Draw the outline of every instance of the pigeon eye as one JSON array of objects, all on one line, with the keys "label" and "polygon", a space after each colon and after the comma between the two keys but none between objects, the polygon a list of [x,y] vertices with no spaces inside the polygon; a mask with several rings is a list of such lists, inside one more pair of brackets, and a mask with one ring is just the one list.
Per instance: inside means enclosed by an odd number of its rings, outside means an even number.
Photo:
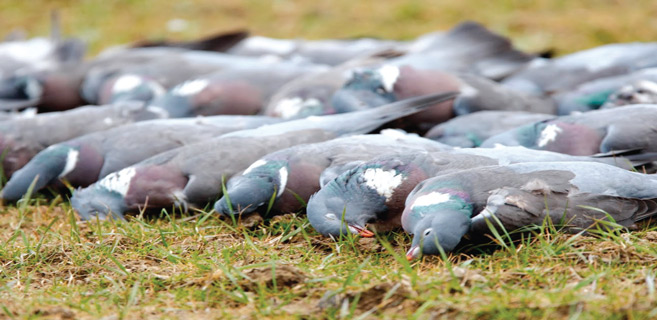
[{"label": "pigeon eye", "polygon": [[385,94],[386,92],[386,90],[381,86],[379,86],[376,90],[377,93],[380,94]]},{"label": "pigeon eye", "polygon": [[638,89],[636,92],[639,94],[642,94],[646,92],[642,89]]},{"label": "pigeon eye", "polygon": [[429,228],[425,230],[423,234],[424,234],[425,237],[429,235],[432,231],[432,228]]},{"label": "pigeon eye", "polygon": [[337,217],[334,215],[336,214],[330,213],[326,214],[325,217],[329,220],[337,220]]}]

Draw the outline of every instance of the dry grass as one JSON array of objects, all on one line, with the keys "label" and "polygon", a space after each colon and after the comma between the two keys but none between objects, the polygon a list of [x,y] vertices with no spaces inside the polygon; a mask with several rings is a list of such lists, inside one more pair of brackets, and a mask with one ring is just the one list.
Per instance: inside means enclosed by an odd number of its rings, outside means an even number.
[{"label": "dry grass", "polygon": [[[138,217],[126,222],[80,223],[66,202],[58,198],[53,201],[35,200],[0,208],[0,318],[43,318],[58,319],[87,318],[291,318],[479,318],[483,319],[506,318],[640,319],[656,317],[655,264],[657,257],[657,231],[647,225],[637,232],[624,234],[608,233],[596,238],[563,234],[544,228],[514,243],[499,239],[496,246],[466,248],[446,259],[431,257],[410,265],[402,255],[410,239],[404,234],[391,234],[375,240],[350,238],[334,241],[317,236],[304,217],[290,215],[265,222],[254,221],[250,227],[236,226],[207,213],[185,216]],[[657,32],[657,4],[653,1],[428,1],[290,1],[236,0],[150,1],[89,1],[1,0],[0,29],[7,31],[21,26],[34,34],[47,34],[49,9],[60,8],[66,33],[87,38],[94,53],[109,45],[147,38],[169,37],[189,39],[218,31],[249,27],[254,33],[277,37],[304,37],[308,38],[369,36],[408,39],[424,32],[448,28],[465,19],[479,20],[496,31],[512,37],[519,48],[534,51],[553,49],[565,53],[614,41],[650,41]],[[189,27],[178,34],[166,31],[166,22],[175,18],[188,20]]]}]

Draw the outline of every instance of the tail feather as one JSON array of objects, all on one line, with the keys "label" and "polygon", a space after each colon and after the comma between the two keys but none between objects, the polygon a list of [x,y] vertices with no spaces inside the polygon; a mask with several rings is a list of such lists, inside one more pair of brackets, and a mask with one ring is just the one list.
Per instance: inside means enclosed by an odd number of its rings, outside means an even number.
[{"label": "tail feather", "polygon": [[335,115],[332,117],[344,117],[346,126],[336,127],[339,134],[362,134],[371,132],[383,125],[389,122],[418,112],[439,103],[453,99],[460,93],[456,92],[447,92],[445,93],[434,94],[411,98],[392,103],[375,108],[343,114]]}]

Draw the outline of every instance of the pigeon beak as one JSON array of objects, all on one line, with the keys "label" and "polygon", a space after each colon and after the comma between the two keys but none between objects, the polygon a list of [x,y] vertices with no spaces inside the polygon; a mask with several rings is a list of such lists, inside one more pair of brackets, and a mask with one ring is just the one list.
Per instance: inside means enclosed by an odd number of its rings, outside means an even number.
[{"label": "pigeon beak", "polygon": [[356,225],[350,225],[348,226],[350,230],[351,231],[359,235],[362,237],[369,238],[373,237],[376,235],[371,231],[366,229],[366,228]]},{"label": "pigeon beak", "polygon": [[415,245],[416,246],[412,246],[408,251],[406,255],[407,260],[410,261],[415,260],[413,259],[419,258],[421,252],[419,246]]}]

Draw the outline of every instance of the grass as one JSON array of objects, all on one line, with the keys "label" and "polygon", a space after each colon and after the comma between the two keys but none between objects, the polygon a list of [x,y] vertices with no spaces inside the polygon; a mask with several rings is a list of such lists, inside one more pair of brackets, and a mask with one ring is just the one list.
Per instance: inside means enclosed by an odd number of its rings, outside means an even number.
[{"label": "grass", "polygon": [[[243,219],[241,225],[202,210],[184,215],[168,210],[155,217],[140,215],[126,221],[80,222],[64,198],[45,199],[38,196],[15,205],[0,205],[0,318],[103,318],[107,319],[164,318],[374,318],[434,318],[640,319],[657,317],[655,285],[657,253],[657,228],[646,224],[633,233],[598,231],[596,237],[560,233],[547,223],[514,241],[503,231],[491,238],[492,245],[465,247],[453,254],[409,263],[403,255],[411,240],[403,233],[386,234],[374,239],[361,239],[348,235],[337,240],[323,238],[313,231],[305,217],[291,214],[269,220]],[[350,1],[342,0],[305,2],[250,0],[199,0],[170,2],[148,1],[50,1],[40,0],[20,1],[0,0],[0,29],[7,31],[21,26],[33,34],[48,34],[48,10],[60,7],[65,33],[88,39],[93,53],[107,46],[145,38],[172,37],[186,40],[218,31],[249,27],[254,33],[278,37],[348,37],[366,35],[407,40],[424,32],[447,28],[464,19],[474,19],[512,38],[518,47],[532,51],[554,49],[561,54],[610,42],[653,40],[657,30],[653,17],[657,12],[655,1],[531,1]],[[166,23],[174,18],[186,19],[189,27],[176,33],[165,30]]]},{"label": "grass", "polygon": [[305,218],[293,214],[240,225],[202,212],[186,215],[163,213],[155,217],[136,216],[127,221],[80,222],[67,203],[59,198],[47,205],[45,199],[37,198],[24,207],[3,206],[0,227],[4,231],[0,237],[0,308],[4,318],[98,318],[108,316],[119,318],[285,318],[291,315],[301,318],[365,318],[370,317],[423,319],[435,316],[465,318],[651,318],[657,315],[654,266],[657,259],[657,229],[647,226],[633,233],[603,232],[597,237],[561,233],[548,225],[539,227],[511,244],[503,235],[492,240],[506,245],[470,247],[444,258],[430,257],[409,264],[403,256],[410,239],[403,233],[385,234],[376,239],[346,237],[334,241],[321,237],[313,231]]},{"label": "grass", "polygon": [[[447,29],[466,19],[479,21],[496,31],[513,38],[515,44],[525,50],[538,51],[553,49],[559,54],[567,53],[611,42],[653,41],[657,30],[657,23],[651,18],[657,14],[657,3],[650,0],[637,0],[630,3],[616,0],[586,0],[578,1],[556,0],[510,0],[490,1],[468,0],[403,0],[375,1],[330,0],[308,1],[274,0],[194,0],[182,1],[126,0],[105,1],[95,0],[32,0],[28,1],[0,0],[0,30],[9,31],[20,27],[32,34],[49,34],[49,10],[56,8],[61,12],[64,34],[79,36],[88,41],[93,53],[105,47],[143,39],[168,37],[186,39],[208,35],[218,31],[247,28],[254,33],[273,37],[308,38],[372,36],[401,39],[410,39],[422,33]],[[184,19],[188,27],[177,32],[167,31],[167,23],[173,19]]]}]

